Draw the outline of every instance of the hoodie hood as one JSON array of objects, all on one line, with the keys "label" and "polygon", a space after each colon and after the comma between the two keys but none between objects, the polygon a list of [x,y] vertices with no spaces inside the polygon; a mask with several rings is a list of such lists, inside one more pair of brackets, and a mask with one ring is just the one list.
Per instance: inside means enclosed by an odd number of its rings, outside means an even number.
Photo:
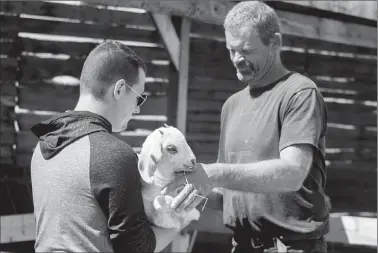
[{"label": "hoodie hood", "polygon": [[60,152],[63,149],[70,144],[79,139],[92,133],[99,132],[111,132],[112,127],[110,122],[102,116],[90,112],[72,111],[67,111],[67,112],[58,114],[47,120],[37,124],[32,127],[31,130],[39,139],[41,153],[45,159],[50,159]]}]

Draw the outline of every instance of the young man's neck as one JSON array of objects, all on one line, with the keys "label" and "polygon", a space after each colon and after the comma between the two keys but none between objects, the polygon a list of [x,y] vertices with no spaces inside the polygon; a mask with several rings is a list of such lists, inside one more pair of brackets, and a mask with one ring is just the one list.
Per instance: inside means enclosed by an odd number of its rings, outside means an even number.
[{"label": "young man's neck", "polygon": [[79,97],[79,100],[74,110],[75,111],[86,111],[94,113],[99,115],[103,117],[109,121],[110,122],[112,122],[110,118],[109,117],[108,109],[107,108],[104,104],[104,102],[100,101],[89,95],[83,95]]},{"label": "young man's neck", "polygon": [[[257,87],[262,88],[267,86],[271,84],[279,79],[285,75],[289,73],[289,72],[282,64],[280,60],[279,60],[274,64],[273,64],[266,74],[260,79],[258,80],[249,82],[249,86],[252,90],[253,89]],[[257,82],[257,86],[256,84]]]}]

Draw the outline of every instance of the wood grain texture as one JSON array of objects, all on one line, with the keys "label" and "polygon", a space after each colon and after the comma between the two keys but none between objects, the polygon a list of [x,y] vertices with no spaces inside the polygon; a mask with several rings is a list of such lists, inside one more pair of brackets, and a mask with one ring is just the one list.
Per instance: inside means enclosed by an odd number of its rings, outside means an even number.
[{"label": "wood grain texture", "polygon": [[334,12],[335,13],[339,13],[352,16],[364,18],[372,20],[377,20],[377,1],[318,1],[314,0],[304,1],[292,1],[284,0],[283,2],[310,7],[326,11]]},{"label": "wood grain texture", "polygon": [[[327,41],[320,38],[316,39],[306,37],[287,34],[282,34],[282,41],[283,39],[282,45],[286,47],[305,48],[310,49],[344,53],[360,55],[367,55],[376,56],[377,52],[377,48],[372,48],[350,44],[338,43]],[[192,26],[191,33],[192,39],[197,39],[199,38],[208,40],[209,42],[214,41],[225,43],[224,27],[221,25],[205,23],[196,20],[192,20]]]},{"label": "wood grain texture", "polygon": [[[18,47],[23,51],[27,52],[38,53],[42,53],[61,54],[68,55],[72,57],[86,57],[90,52],[93,49],[98,45],[98,43],[67,41],[50,41],[27,38],[18,38],[18,40],[13,42]],[[146,62],[150,62],[153,60],[168,60],[168,55],[165,49],[161,47],[153,47],[131,46],[127,46],[134,51]]]},{"label": "wood grain texture", "polygon": [[[74,109],[79,97],[79,86],[57,85],[42,83],[40,85],[28,86],[20,85],[19,90],[18,105],[22,108],[34,110],[40,110],[61,112]],[[166,96],[150,96],[143,105],[140,110],[140,115],[166,115]]]},{"label": "wood grain texture", "polygon": [[139,13],[123,11],[105,8],[104,7],[100,8],[95,6],[86,5],[85,3],[79,6],[60,3],[39,2],[21,1],[4,1],[1,6],[1,10],[4,12],[18,14],[25,14],[43,16],[58,18],[63,18],[73,20],[77,20],[83,22],[87,22],[103,24],[114,24],[134,26],[154,29],[154,26],[150,17],[147,13]]},{"label": "wood grain texture", "polygon": [[[323,18],[314,17],[307,15],[277,10],[277,14],[281,20],[283,33],[298,36],[314,39],[318,39],[345,44],[349,44],[358,45],[371,48],[376,48],[377,39],[375,35],[375,28],[352,23],[348,24],[340,21]],[[197,0],[185,1],[161,1],[157,2],[151,1],[120,1],[114,0],[110,1],[100,0],[92,0],[89,2],[127,7],[142,8],[152,12],[177,15],[186,17],[208,23],[218,24],[222,24],[225,16],[235,3],[231,2],[217,1],[201,1]]]},{"label": "wood grain texture", "polygon": [[181,51],[180,44],[180,39],[179,39],[171,20],[170,16],[162,14],[156,13],[151,13],[151,16],[158,31],[167,51],[168,51],[171,60],[175,66],[178,71],[180,68],[179,60]]},{"label": "wood grain texture", "polygon": [[[20,78],[21,82],[28,81],[35,81],[39,80],[50,79],[56,76],[65,75],[72,76],[78,78],[80,77],[81,72],[83,64],[84,64],[85,58],[73,58],[65,59],[47,58],[43,58],[35,56],[22,56],[20,64]],[[157,65],[150,63],[146,63],[147,69],[147,77],[150,77],[162,79],[167,79],[168,71],[167,66],[163,65]]]},{"label": "wood grain texture", "polygon": [[153,30],[146,30],[135,28],[127,28],[124,26],[117,26],[102,24],[74,23],[76,22],[65,22],[53,20],[46,20],[27,18],[20,18],[13,16],[0,16],[2,20],[3,24],[0,30],[0,35],[3,36],[14,37],[14,35],[10,36],[8,34],[16,34],[21,31],[23,32],[45,34],[68,36],[76,36],[83,37],[84,34],[86,38],[106,39],[111,38],[117,40],[134,41],[152,43],[161,43],[157,31]]},{"label": "wood grain texture", "polygon": [[[329,55],[325,55],[317,53],[309,53],[286,50],[281,52],[281,58],[284,65],[289,69],[300,73],[304,73],[309,76],[328,76],[350,78],[356,78],[363,83],[374,84],[377,80],[376,76],[377,72],[376,64],[376,60],[372,59],[360,59],[349,57],[344,57]],[[210,77],[214,79],[226,79],[235,80],[236,76],[235,69],[228,57],[228,52],[223,43],[219,42],[215,42],[207,43],[205,40],[203,43],[194,41],[191,45],[193,49],[190,60],[190,71],[192,75],[206,77]]]}]

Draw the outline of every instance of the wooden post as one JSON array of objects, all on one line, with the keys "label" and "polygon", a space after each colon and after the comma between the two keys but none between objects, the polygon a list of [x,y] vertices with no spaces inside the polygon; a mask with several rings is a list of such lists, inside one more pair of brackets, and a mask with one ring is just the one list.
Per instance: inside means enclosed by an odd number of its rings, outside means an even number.
[{"label": "wooden post", "polygon": [[178,94],[177,115],[176,127],[185,135],[186,131],[187,112],[188,92],[189,65],[190,45],[190,33],[191,21],[187,18],[183,18],[182,21],[180,35],[180,52],[179,63]]},{"label": "wooden post", "polygon": [[[178,92],[179,74],[178,69],[179,71],[179,64],[176,67],[172,60],[170,63],[169,70],[169,85],[167,89],[167,119],[168,117],[167,123],[168,125],[177,126],[177,114],[178,96]],[[177,34],[180,34],[182,17],[176,16],[171,16],[171,21],[174,28],[174,32]],[[179,54],[177,57],[178,61],[177,62],[179,63]],[[166,47],[170,45],[165,45]]]},{"label": "wooden post", "polygon": [[167,15],[159,14],[151,14],[156,26],[159,31],[165,46],[171,58],[170,69],[170,84],[168,90],[168,124],[176,126],[185,136],[186,128],[188,83],[190,44],[190,31],[191,23],[189,19],[185,18],[181,18],[176,16],[172,17],[172,22]]},{"label": "wooden post", "polygon": [[167,124],[172,126],[176,126],[177,118],[177,112],[176,107],[178,103],[178,96],[177,98],[178,90],[178,73],[173,64],[174,63],[170,63],[169,68],[169,84],[167,88]]}]

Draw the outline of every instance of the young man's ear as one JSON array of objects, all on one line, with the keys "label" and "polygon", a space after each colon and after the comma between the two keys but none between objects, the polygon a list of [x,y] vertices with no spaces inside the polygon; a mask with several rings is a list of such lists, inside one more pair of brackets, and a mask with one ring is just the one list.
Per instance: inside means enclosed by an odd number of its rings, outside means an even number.
[{"label": "young man's ear", "polygon": [[123,79],[121,79],[117,81],[114,87],[113,94],[114,98],[117,100],[119,99],[123,91],[124,88],[125,90],[125,80]]}]

